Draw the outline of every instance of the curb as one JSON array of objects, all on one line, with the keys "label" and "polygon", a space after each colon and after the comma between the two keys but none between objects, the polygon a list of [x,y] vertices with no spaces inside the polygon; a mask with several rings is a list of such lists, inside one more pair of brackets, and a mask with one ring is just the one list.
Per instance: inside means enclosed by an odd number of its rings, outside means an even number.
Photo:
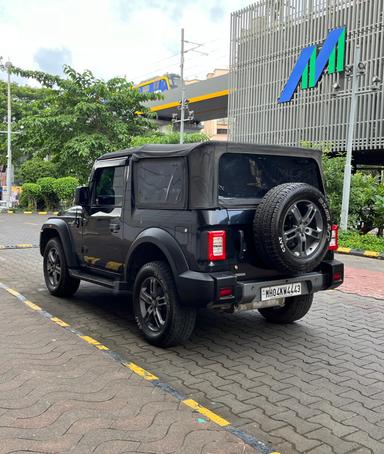
[{"label": "curb", "polygon": [[106,354],[119,363],[143,379],[149,381],[153,386],[158,388],[171,395],[183,404],[189,407],[220,427],[224,430],[231,433],[245,443],[259,451],[262,454],[282,454],[269,446],[244,432],[234,426],[227,420],[185,395],[179,392],[171,386],[163,382],[155,375],[136,364],[128,361],[118,353],[113,351],[92,337],[88,336],[73,328],[63,320],[54,316],[29,300],[17,291],[0,282],[0,288],[6,291],[32,310],[38,313],[45,318],[50,320],[62,328],[76,335],[84,341]]},{"label": "curb", "polygon": [[1,245],[0,243],[0,250],[15,249],[24,249],[39,248],[39,245],[35,244],[25,243],[19,243],[21,244],[11,245]]},{"label": "curb", "polygon": [[41,215],[58,215],[59,211],[50,212],[46,211],[25,211],[7,210],[3,210],[3,213],[10,214],[21,214],[30,215],[34,214]]},{"label": "curb", "polygon": [[344,247],[339,247],[335,252],[342,254],[344,254],[362,257],[378,259],[379,260],[384,260],[384,253],[380,253],[375,251],[365,250],[355,249]]}]

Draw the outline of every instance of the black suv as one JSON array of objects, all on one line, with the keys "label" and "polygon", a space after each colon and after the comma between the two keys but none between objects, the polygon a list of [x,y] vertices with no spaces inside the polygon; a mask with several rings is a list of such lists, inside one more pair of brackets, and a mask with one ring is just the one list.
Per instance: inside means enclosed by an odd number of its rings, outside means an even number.
[{"label": "black suv", "polygon": [[76,292],[82,280],[125,291],[131,295],[135,317],[144,337],[151,343],[165,347],[186,341],[193,331],[197,309],[206,307],[227,312],[258,309],[269,322],[290,323],[303,317],[309,310],[315,292],[339,286],[343,281],[343,264],[333,259],[337,246],[337,226],[332,225],[325,197],[320,151],[297,148],[217,142],[183,145],[147,145],[104,155],[96,160],[87,186],[77,189],[75,199],[76,206],[48,220],[41,229],[40,250],[44,258],[44,276],[49,292],[56,296],[68,296]]}]

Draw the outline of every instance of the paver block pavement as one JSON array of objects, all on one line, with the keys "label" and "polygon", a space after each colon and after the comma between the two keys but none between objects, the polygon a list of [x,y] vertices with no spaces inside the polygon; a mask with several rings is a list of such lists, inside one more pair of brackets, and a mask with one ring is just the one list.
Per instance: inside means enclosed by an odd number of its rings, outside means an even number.
[{"label": "paver block pavement", "polygon": [[135,374],[103,353],[83,341],[75,334],[62,329],[40,315],[31,311],[4,290],[0,288],[0,324],[1,364],[6,366],[0,373],[0,453],[30,451],[47,453],[56,452],[95,452],[102,453],[125,452],[204,453],[210,445],[219,453],[256,453],[255,450],[236,437],[189,409],[176,399]]}]

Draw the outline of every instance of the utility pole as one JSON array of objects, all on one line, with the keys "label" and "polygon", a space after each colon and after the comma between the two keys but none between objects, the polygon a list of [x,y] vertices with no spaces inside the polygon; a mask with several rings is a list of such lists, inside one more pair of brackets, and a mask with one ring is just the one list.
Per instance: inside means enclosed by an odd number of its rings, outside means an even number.
[{"label": "utility pole", "polygon": [[352,86],[351,103],[349,119],[349,125],[347,141],[346,159],[344,172],[343,191],[342,197],[341,220],[340,224],[341,230],[346,231],[348,226],[349,205],[350,197],[351,175],[351,170],[352,152],[356,118],[357,106],[357,94],[359,87],[359,76],[358,72],[360,63],[361,49],[359,45],[356,45],[354,53],[354,58],[352,78]]},{"label": "utility pole", "polygon": [[12,65],[10,61],[8,61],[4,64],[7,70],[8,96],[7,102],[8,106],[7,113],[7,173],[6,177],[7,181],[7,207],[12,208],[11,190],[12,188],[12,163],[11,134],[12,136],[11,125],[12,120],[11,113],[11,69]]},{"label": "utility pole", "polygon": [[181,31],[181,53],[180,66],[181,88],[181,103],[180,110],[181,108],[180,123],[180,144],[184,144],[184,131],[185,109],[185,94],[184,71],[184,42],[185,44],[184,37],[184,28],[182,28]]},{"label": "utility pole", "polygon": [[[186,120],[189,121],[193,120],[194,115],[193,111],[189,111],[188,106],[187,100],[185,98],[185,91],[184,68],[185,54],[188,52],[193,51],[206,56],[209,54],[196,50],[204,44],[195,43],[184,39],[184,27],[181,30],[181,44],[180,67],[181,90],[180,113],[180,120],[177,119],[177,114],[174,113],[172,123],[180,123],[180,144],[184,143],[184,124]],[[194,46],[186,50],[185,49],[185,43]],[[185,119],[185,111],[188,110],[188,117],[189,118]]]}]

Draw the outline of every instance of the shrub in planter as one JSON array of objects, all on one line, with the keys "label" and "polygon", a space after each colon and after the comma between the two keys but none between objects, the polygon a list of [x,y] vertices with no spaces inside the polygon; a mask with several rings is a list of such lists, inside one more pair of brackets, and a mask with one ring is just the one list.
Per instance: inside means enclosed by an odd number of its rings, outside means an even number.
[{"label": "shrub in planter", "polygon": [[55,193],[59,201],[62,208],[66,208],[72,205],[74,196],[75,189],[79,186],[79,180],[74,177],[69,176],[67,177],[60,178],[54,181],[53,185]]},{"label": "shrub in planter", "polygon": [[58,204],[58,198],[55,191],[55,183],[56,179],[52,177],[45,177],[37,179],[37,183],[41,188],[41,196],[44,202],[46,210],[52,210],[56,208]]},{"label": "shrub in planter", "polygon": [[37,207],[38,201],[41,195],[41,188],[39,184],[33,183],[24,183],[22,186],[22,192],[20,202],[21,206],[25,206],[29,209],[35,209],[36,211]]}]

